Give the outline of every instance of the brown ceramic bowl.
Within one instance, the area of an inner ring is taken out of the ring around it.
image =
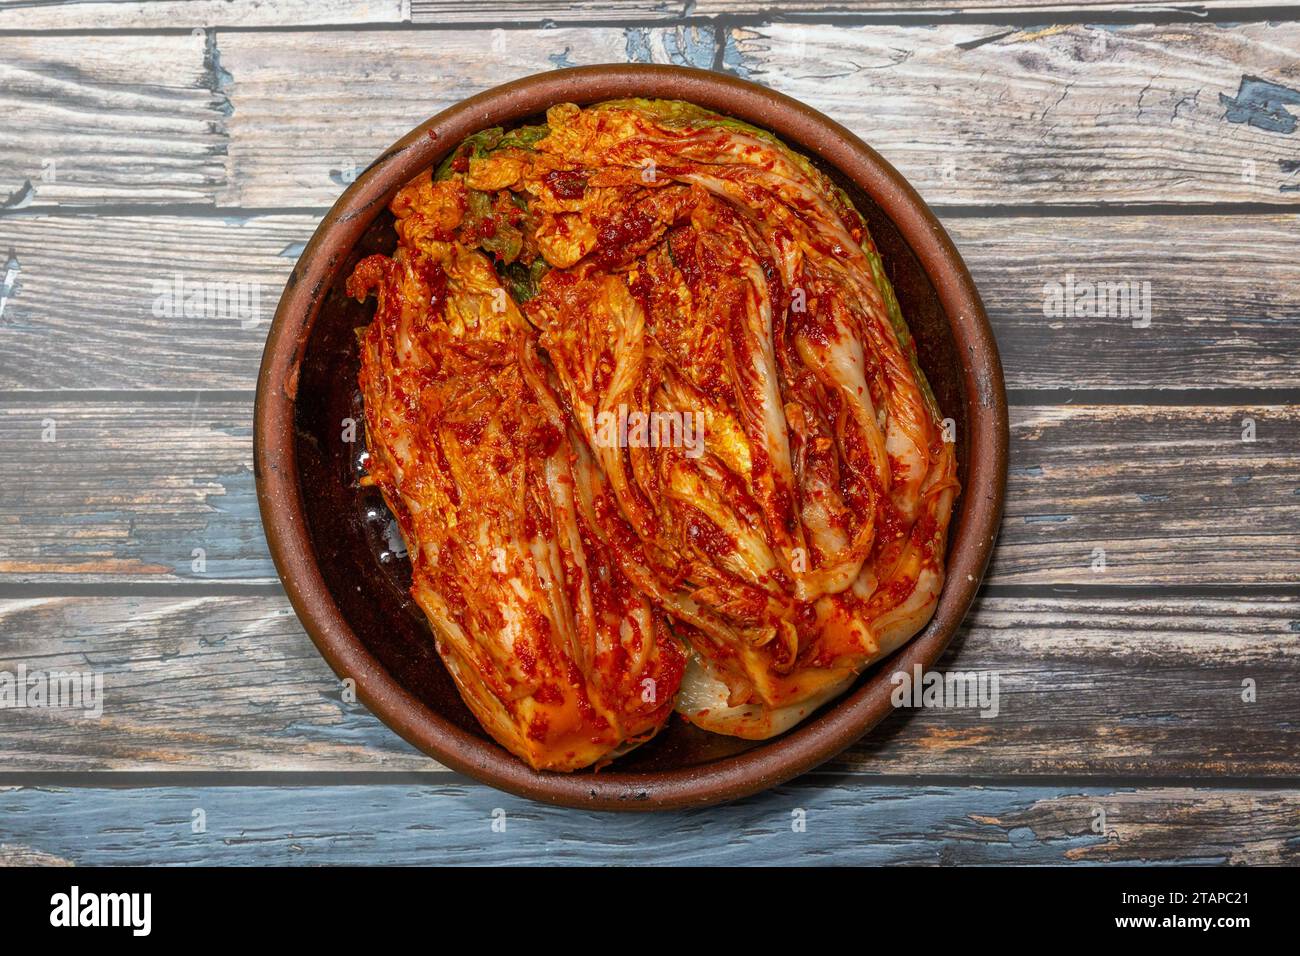
[[[748,795],[792,778],[844,751],[890,712],[891,672],[935,664],[975,596],[998,531],[1006,473],[1007,415],[999,357],[977,291],[951,240],[917,194],[886,161],[844,128],[795,100],[728,76],[676,67],[619,65],[563,70],[526,78],[479,94],[423,123],[379,157],[341,197],[315,232],[289,279],[272,324],[260,372],[255,413],[255,467],[260,506],[270,548],[289,598],[320,651],[339,676],[354,678],[360,699],[396,732],[444,765],[510,792],[557,804],[610,809],[644,809],[707,805]],[[564,774],[533,771],[489,738],[467,710],[433,648],[428,624],[408,596],[409,565],[393,555],[382,500],[358,486],[360,445],[342,441],[343,420],[362,422],[355,329],[368,323],[374,304],[360,305],[343,295],[343,282],[361,256],[394,249],[395,235],[386,205],[397,189],[476,130],[527,121],[559,102],[587,103],[628,96],[683,99],[767,128],[810,157],[844,186],[870,224],[942,409],[958,423],[958,463],[963,489],[950,533],[947,581],[932,621],[920,635],[864,675],[853,689],[780,738],[757,743],[708,734],[675,717],[657,738],[599,772]]]

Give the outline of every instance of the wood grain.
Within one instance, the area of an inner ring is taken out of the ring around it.
[[[199,388],[254,388],[268,328],[285,282],[318,220],[314,215],[261,216],[250,219],[167,215],[126,217],[82,216],[0,217],[0,261],[7,256],[14,270],[13,287],[0,312],[0,340],[6,347],[0,362],[0,387],[12,389],[91,388],[152,389]],[[200,310],[170,309],[163,293],[174,288],[178,274],[184,284],[205,289],[242,283],[249,293],[247,314],[214,302]]]
[[[945,223],[974,277],[995,331],[1009,388],[1152,389],[1247,388],[1289,388],[1300,385],[1300,257],[1296,256],[1297,215],[1269,216],[1168,216],[948,218]],[[1070,283],[1124,283],[1149,295],[1149,323],[1110,308],[1110,314],[1050,314],[1050,289]]]
[[[780,0],[771,3],[764,0],[696,0],[691,11],[696,16],[744,16],[771,17],[778,14],[820,18],[830,20],[858,15],[914,14],[921,12],[937,15],[1006,13],[1019,14],[1043,13],[1058,21],[1071,19],[1071,13],[1077,15],[1120,10],[1136,14],[1168,12],[1172,6],[1165,0],[1140,0],[1125,2],[1114,0],[911,0]],[[1203,0],[1195,5],[1196,10],[1237,9],[1260,8],[1260,0]],[[441,0],[413,0],[413,6],[425,3],[441,3]]]
[[[409,20],[410,0],[218,0],[149,0],[142,2],[127,0],[41,0],[36,2],[19,0],[0,7],[0,30],[57,30],[150,29],[224,26],[295,26],[393,23]]]
[[[50,854],[32,850],[26,847],[19,845],[0,844],[0,867],[37,867],[71,866],[75,865],[70,861]]]
[[[95,718],[76,708],[0,709],[3,766],[10,771],[183,770],[257,770],[296,771],[397,769],[418,770],[441,769],[391,732],[361,705],[344,699],[344,689],[305,634],[284,596],[17,599],[0,602],[0,628],[7,636],[0,654],[0,671],[15,675],[21,665],[30,673],[70,672],[100,674],[103,679],[102,717]]]
[[[259,519],[252,469],[251,401],[207,400],[197,392],[193,401],[150,404],[56,402],[3,407],[0,446],[5,455],[6,509],[0,517],[0,579],[14,581],[165,581],[276,580]],[[204,571],[195,572],[195,548],[203,551]],[[41,474],[40,482],[25,481],[23,475]]]
[[[1300,569],[1300,406],[1252,407],[1069,406],[1013,409],[1011,458],[1004,523],[988,579],[1001,584],[1124,584],[1128,585],[1295,584]],[[1255,440],[1243,441],[1247,418],[1255,423]]]
[[[506,10],[460,0],[67,1],[0,6],[0,482],[0,673],[90,670],[105,679],[104,715],[0,707],[0,782],[85,783],[87,772],[146,772],[147,787],[0,787],[0,864],[566,862],[570,863],[1300,863],[1300,405],[1300,265],[1295,258],[1296,214],[1267,210],[1300,198],[1300,22],[1176,23],[1166,4],[1081,0],[787,0],[526,0]],[[799,781],[727,807],[654,817],[613,816],[545,808],[465,781],[417,752],[344,694],[279,591],[261,530],[251,469],[251,393],[267,326],[284,280],[319,218],[360,168],[417,122],[472,93],[519,75],[588,62],[667,62],[709,68],[721,57],[725,69],[794,95],[862,134],[940,208],[985,297],[1013,390],[1111,392],[1117,403],[1014,407],[1006,521],[984,592],[938,668],[998,676],[998,713],[928,708],[894,714],[840,759]],[[1117,315],[1051,315],[1043,310],[1050,282],[1150,282],[1151,326]],[[160,309],[159,290],[177,279],[195,285],[243,284],[256,314]],[[1068,25],[1112,10],[1161,23]],[[1189,390],[1223,390],[1225,406],[1177,405]],[[1167,205],[1177,215],[1115,214],[1114,204]],[[1229,215],[1189,215],[1183,204],[1240,203]],[[210,773],[213,786],[166,785],[172,772]],[[1092,206],[1097,215],[1028,215],[1038,206]],[[1239,9],[1249,22],[1250,0],[1206,0],[1197,9]],[[252,773],[286,774],[280,786],[242,786]],[[206,811],[207,832],[191,832],[194,809]]]
[[[514,0],[507,9],[493,9],[473,0],[411,0],[411,20],[416,23],[442,24],[464,22],[484,23],[500,20],[508,13],[510,20],[531,23],[547,20],[562,23],[568,21],[607,22],[649,21],[678,18],[694,12],[696,4],[690,0]]]
[[[936,670],[998,674],[999,713],[986,717],[974,709],[918,709],[891,718],[835,763],[836,767],[863,773],[972,774],[1168,777],[1297,777],[1300,744],[1295,727],[1300,685],[1295,672],[1300,605],[1295,598],[1117,598],[1084,596],[1001,597],[994,591],[979,600]],[[1253,681],[1254,703],[1242,700],[1245,680]]]
[[[4,136],[0,138],[0,209],[90,203],[210,203],[223,182],[226,139],[222,126],[229,105],[215,84],[207,37],[199,35],[102,35],[71,41],[64,36],[0,36],[0,115],[4,115]]]
[[[1286,104],[1300,85],[1300,23],[1214,25],[1064,26],[1025,31],[980,24],[917,26],[781,23],[730,30],[725,51],[726,68],[794,95],[853,128],[894,162],[931,203],[953,205],[1062,203],[1295,202],[1295,143]],[[599,62],[669,62],[709,68],[715,59],[716,37],[712,23],[675,26],[390,31],[357,29],[336,43],[310,32],[222,32],[206,35],[90,35],[71,45],[60,37],[11,35],[0,38],[1,106],[18,121],[0,149],[0,201],[15,205],[180,202],[252,207],[326,207],[383,148],[437,110],[500,81],[557,66]],[[310,110],[285,90],[292,84],[313,90]],[[1246,76],[1257,76],[1273,87],[1241,88]],[[56,181],[41,179],[50,159],[56,163]]]
[[[762,864],[1080,864],[1104,861],[1179,863],[1296,863],[1300,794],[1290,790],[1152,788],[1134,791],[1109,788],[852,786],[826,775],[809,775],[801,781],[725,807],[658,815],[606,814],[550,808],[474,785],[267,788],[17,789],[0,792],[0,842],[79,865],[202,864],[278,865],[353,864],[382,860],[390,864]],[[204,832],[192,832],[201,809]]]
[[[418,123],[472,94],[512,79],[558,67],[611,62],[663,62],[702,67],[711,65],[716,44],[713,29],[688,28],[626,28],[388,32],[352,31],[344,43],[322,44],[318,37],[296,33],[241,33],[220,36],[221,67],[230,74],[228,91],[233,110],[225,125],[228,136],[228,184],[218,200],[227,206],[329,206],[354,174]],[[289,83],[312,89],[310,110],[284,92]]]
[[[991,583],[1020,585],[1293,585],[1300,569],[1300,407],[1066,406],[1013,408],[1011,463],[1003,528],[990,570]],[[251,464],[251,400],[196,392],[193,398],[129,404],[44,396],[0,406],[0,478],[5,479],[7,508],[0,518],[0,582],[275,581],[257,510]],[[1255,421],[1255,441],[1242,441],[1244,419]],[[193,553],[204,549],[206,570],[193,572]],[[54,422],[54,441],[41,440]]]
[[[1295,255],[1296,215],[1251,216],[1170,216],[951,218],[946,223],[974,275],[998,339],[1008,385],[1011,389],[1071,388],[1106,389],[1300,388],[1300,262]],[[15,262],[14,284],[0,311],[0,388],[19,389],[253,389],[267,327],[286,278],[318,220],[315,215],[249,216],[0,216],[0,280],[7,255]],[[1137,328],[1123,315],[1044,315],[1046,285],[1074,281],[1149,283],[1150,327]],[[179,272],[190,283],[257,283],[261,321],[253,325],[213,311],[199,316],[155,315],[155,283],[171,283]]]
[[[978,708],[909,709],[892,716],[828,769],[866,775],[1112,777],[1294,778],[1300,775],[1300,600],[1280,597],[1135,599],[1070,596],[1030,599],[984,596],[936,670],[998,674],[997,713],[982,717]],[[441,768],[410,747],[359,704],[349,702],[281,595],[15,598],[0,601],[0,673],[89,672],[103,677],[103,716],[90,718],[73,708],[0,709],[0,765],[9,773],[111,771],[427,771]],[[1242,681],[1254,681],[1255,702],[1242,701]]]
[[[731,29],[724,58],[729,70],[793,96],[844,123],[887,157],[931,203],[970,205],[985,203],[1152,203],[1256,201],[1295,202],[1298,193],[1280,191],[1294,179],[1295,124],[1266,119],[1262,105],[1271,99],[1294,103],[1300,84],[1300,23],[1251,23],[1206,27],[1193,24],[1115,26],[1070,25],[1017,29],[980,24],[951,24],[928,27],[776,23]],[[1236,98],[1248,74],[1276,85],[1268,94],[1256,88],[1233,122],[1222,97]]]
[[[225,27],[300,27],[357,24],[413,23],[440,26],[455,24],[568,22],[615,23],[726,16],[770,17],[777,13],[832,20],[849,16],[930,13],[939,16],[963,13],[1049,14],[1058,19],[1072,12],[1091,14],[1112,10],[1167,12],[1167,0],[1120,3],[1115,0],[911,0],[783,0],[779,4],[755,0],[513,0],[507,8],[491,8],[471,0],[185,0],[19,0],[0,7],[0,29],[20,31],[52,30],[155,29],[182,26]],[[1260,0],[1200,0],[1197,9],[1247,9],[1260,6]]]

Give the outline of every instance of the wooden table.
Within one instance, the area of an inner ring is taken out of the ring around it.
[[[1163,4],[1016,0],[823,2],[533,0],[510,7],[519,22],[490,23],[472,0],[196,0],[0,6],[0,487],[0,672],[93,669],[106,680],[101,719],[64,709],[0,709],[0,861],[100,863],[567,862],[1296,862],[1300,844],[1300,11],[1213,0],[1181,13]],[[939,213],[973,269],[1001,345],[1011,403],[1012,459],[1004,530],[982,596],[941,667],[1000,674],[1000,716],[931,709],[895,715],[840,760],[791,784],[727,807],[654,816],[568,812],[506,796],[436,767],[345,696],[288,607],[262,539],[251,470],[251,404],[266,327],[285,278],[316,223],[357,169],[417,122],[468,94],[517,76],[567,65],[628,60],[678,63],[734,73],[794,95],[848,125],[899,167]],[[1086,283],[1149,285],[1149,323],[1117,309],[1055,309],[1051,284]],[[175,277],[188,284],[252,283],[259,311],[166,308]]]

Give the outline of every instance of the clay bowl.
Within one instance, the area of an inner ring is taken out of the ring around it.
[[[340,676],[354,679],[360,700],[406,740],[450,768],[510,792],[555,804],[601,809],[656,809],[706,805],[742,797],[793,778],[845,750],[890,712],[891,673],[935,663],[973,601],[997,534],[1006,475],[1007,415],[999,357],[977,290],[947,234],[908,183],[874,151],[838,124],[792,99],[725,75],[665,66],[602,66],[557,71],[512,82],[466,100],[421,124],[376,160],[341,197],[316,231],[287,282],[267,342],[259,377],[255,415],[255,468],[260,507],[270,548],[288,596],[320,652]],[[343,282],[361,256],[395,248],[388,202],[397,189],[476,130],[525,122],[559,101],[583,104],[629,96],[684,99],[767,128],[820,164],[846,188],[870,224],[943,411],[957,421],[959,473],[963,488],[950,532],[947,582],[933,619],[923,633],[862,676],[855,688],[785,735],[759,744],[710,735],[675,717],[656,739],[597,773],[536,773],[491,740],[471,717],[434,650],[428,625],[407,594],[410,572],[379,496],[358,486],[362,430],[353,444],[342,440],[346,419],[364,422],[357,385],[358,357],[354,329],[369,323],[374,302],[360,305],[343,295]]]

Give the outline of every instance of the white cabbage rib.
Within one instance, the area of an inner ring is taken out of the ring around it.
[[[850,686],[858,673],[914,635],[930,618],[942,587],[947,526],[957,489],[954,454],[862,218],[826,176],[764,132],[679,102],[623,101],[582,109],[567,103],[548,111],[547,127],[526,139],[486,139],[433,179],[418,179],[393,202],[404,244],[381,295],[382,335],[371,329],[367,421],[380,446],[376,479],[401,515],[416,566],[416,597],[435,625],[441,650],[467,701],[493,735],[534,764],[565,768],[616,754],[660,725],[663,713],[628,700],[627,674],[659,674],[683,717],[708,730],[757,739],[781,733]],[[539,642],[563,659],[609,732],[575,758],[533,741],[536,714],[569,714],[575,735],[592,729],[518,676],[520,655]],[[429,400],[465,403],[450,418],[487,415],[486,448],[474,448],[408,394],[454,358],[472,382],[441,381]],[[629,416],[703,422],[703,444],[610,441],[609,423]],[[542,455],[511,457],[510,480],[492,481],[484,469],[509,433],[532,430],[539,421],[558,439]],[[434,321],[423,272],[437,262],[450,281]],[[528,294],[503,296],[502,277],[524,267]],[[668,632],[690,649],[683,674],[673,672]],[[493,545],[510,568],[504,577],[486,566]],[[609,582],[622,597],[610,607]]]
[[[694,651],[677,709],[704,728],[759,739],[784,730],[851,683],[855,675],[920,630],[932,612],[943,580],[943,544],[956,486],[954,457],[906,342],[900,337],[873,272],[865,227],[839,192],[807,163],[766,137],[659,104],[626,103],[582,111],[564,106],[550,113],[550,135],[537,146],[548,160],[602,171],[598,180],[627,206],[654,209],[653,242],[605,269],[577,267],[586,283],[604,282],[610,293],[583,296],[583,309],[546,294],[526,309],[557,368],[602,361],[598,341],[624,342],[616,335],[571,334],[572,324],[609,312],[632,317],[637,357],[664,353],[668,373],[649,362],[618,363],[617,387],[560,373],[575,406],[603,394],[611,404],[637,395],[648,410],[677,377],[699,384],[708,374],[708,328],[733,323],[721,357],[731,392],[701,462],[620,449],[596,450],[617,502],[650,553],[665,552],[677,559],[647,569],[657,577],[656,598],[678,620]],[[649,271],[659,286],[677,286],[671,316],[639,316],[627,300],[641,270]],[[693,284],[683,253],[706,248],[732,266],[711,283]],[[695,546],[683,513],[698,513],[728,546],[705,554]],[[760,514],[739,505],[719,470],[735,475]],[[657,381],[639,392],[623,371],[634,368]],[[617,173],[654,167],[653,185]],[[697,352],[674,347],[677,337],[693,343]],[[666,246],[671,265],[653,251]],[[609,202],[587,193],[591,206]]]

